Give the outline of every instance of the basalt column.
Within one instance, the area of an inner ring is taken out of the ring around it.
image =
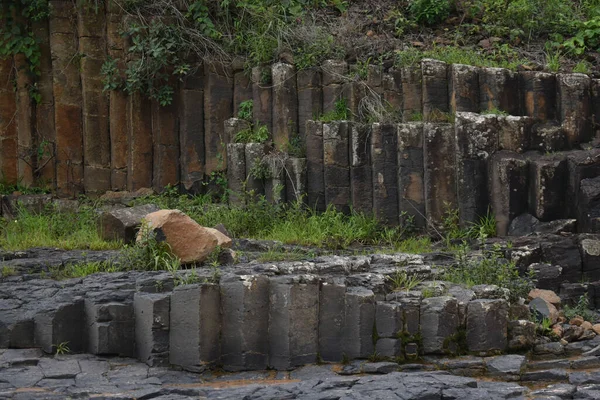
[[[351,191],[351,200],[352,206],[355,211],[362,212],[366,214],[372,213],[373,209],[373,193],[370,140],[371,130],[365,125],[353,123],[349,126],[350,132],[350,163]]]
[[[138,92],[130,95],[127,99],[127,142],[129,147],[127,168],[127,188],[131,191],[143,188],[147,188],[152,187],[153,162],[152,123],[151,102],[147,98]]]
[[[322,66],[323,102],[323,112],[326,113],[335,110],[336,103],[343,98],[344,82],[347,80],[348,66],[345,61],[328,60],[323,62]]]
[[[473,66],[458,64],[452,64],[449,68],[449,94],[450,110],[452,113],[461,112],[479,112],[479,68]]]
[[[386,105],[390,107],[397,113],[401,115],[402,105],[402,86],[401,71],[397,70],[393,70],[383,75],[383,89],[384,87],[383,98]]]
[[[227,139],[224,136],[224,129],[223,122],[232,116],[233,108],[233,78],[231,68],[219,63],[205,62],[205,75],[204,105],[205,123],[204,129],[205,139],[205,173],[209,175],[214,172],[227,169],[226,148]]]
[[[243,65],[241,65],[234,70],[233,103],[233,116],[237,118],[240,108],[240,104],[246,101],[253,99],[253,90],[251,80],[251,78],[247,72],[243,70]]]
[[[421,61],[422,77],[423,113],[423,119],[426,121],[438,121],[449,111],[448,96],[447,63],[430,59],[425,59]]]
[[[294,66],[283,63],[277,63],[272,66],[273,92],[273,139],[276,149],[287,151],[290,143],[297,135],[298,129],[298,100],[296,82],[295,70]]]
[[[499,68],[481,68],[479,76],[480,96],[480,111],[495,110],[503,111],[511,115],[519,115],[520,106],[519,105],[519,94],[518,87],[519,80],[517,74],[507,69]]]
[[[401,69],[401,84],[403,97],[402,114],[402,121],[407,122],[419,119],[422,114],[422,74],[420,66],[408,66]]]
[[[270,133],[272,132],[272,76],[270,67],[254,67],[252,70],[252,88],[253,110],[253,120],[256,127],[265,125]]]
[[[193,75],[189,77],[182,83],[180,93],[179,115],[180,123],[179,129],[180,151],[180,166],[181,182],[185,190],[189,192],[196,193],[200,191],[204,173],[204,89],[204,81],[203,66],[199,65],[197,69]]]
[[[4,77],[0,84],[0,164],[3,176],[7,183],[15,184],[18,182],[17,155],[17,122],[14,117],[17,111],[16,106],[16,97],[11,77],[14,78],[13,60],[9,58],[0,60],[0,76]]]
[[[555,74],[532,71],[523,71],[519,73],[521,98],[523,110],[523,114],[535,118],[533,119],[544,121],[556,119],[556,83]]]
[[[572,148],[579,144],[590,141],[592,137],[591,116],[591,80],[586,74],[556,74],[558,95],[557,102],[559,111],[558,115],[569,146]]]
[[[79,54],[81,55],[80,64],[83,99],[83,133],[84,187],[87,194],[100,194],[111,188],[111,143],[109,133],[109,99],[107,94],[103,92],[102,75],[100,71],[106,59],[106,14],[104,8],[78,7]]]
[[[323,102],[322,81],[321,72],[315,68],[301,70],[297,73],[298,103],[298,131],[302,144],[306,143],[306,121],[316,119],[321,115],[323,108]]]
[[[179,163],[180,159],[179,138],[179,131],[177,113],[177,99],[173,99],[171,104],[163,106],[157,102],[153,102],[152,107],[152,130],[154,143],[153,158],[153,187],[156,192],[161,192],[168,185],[176,185],[179,181]]]
[[[318,121],[308,121],[306,125],[307,168],[307,200],[309,207],[313,207],[318,211],[324,211],[326,207],[325,198],[324,168],[323,155],[323,123]]]
[[[24,54],[20,53],[14,56],[14,61],[16,70],[17,108],[17,113],[15,116],[17,123],[18,153],[18,169],[19,179],[22,184],[26,186],[33,184],[33,168],[35,164],[36,153],[33,141],[33,111],[32,100],[29,91],[33,82],[29,70],[29,66],[26,58]]]
[[[418,122],[398,124],[398,175],[399,197],[399,212],[403,223],[411,219],[413,224],[420,229],[426,227],[426,216],[424,192],[424,168],[423,145],[423,123]]]
[[[457,199],[456,190],[455,141],[454,128],[452,124],[424,123],[424,187],[426,214],[429,221],[436,227],[441,226],[446,211],[456,208]]]
[[[372,124],[371,139],[371,152],[372,168],[373,190],[373,213],[379,220],[385,223],[394,225],[398,223],[398,190],[397,167],[397,136],[396,125],[375,123]]]
[[[60,195],[74,195],[83,191],[83,153],[82,130],[82,98],[80,74],[80,65],[75,61],[79,52],[75,8],[74,2],[69,1],[51,0],[50,5],[53,11],[50,21],[50,42],[52,58],[54,101],[55,101],[56,156],[57,162],[57,190]]]
[[[128,100],[126,95],[123,91],[117,90],[113,90],[109,92],[109,125],[111,153],[111,186],[113,190],[123,190],[127,188],[128,155],[129,145],[128,141],[127,106]],[[119,66],[123,68],[125,61],[126,40],[121,34],[121,26],[123,18],[120,7],[113,1],[107,2],[107,15],[106,19],[107,35],[107,51],[108,55],[118,62]]]
[[[323,125],[323,149],[325,201],[327,205],[331,205],[339,211],[345,212],[349,212],[350,200],[351,198],[350,187],[349,156],[348,121],[335,121]]]

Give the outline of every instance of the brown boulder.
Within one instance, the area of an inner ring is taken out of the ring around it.
[[[542,298],[556,307],[559,307],[561,303],[561,299],[555,292],[551,290],[538,289],[534,289],[529,292],[528,297],[530,301],[536,298]]]
[[[217,229],[205,227],[206,231],[207,230],[214,235],[217,239],[217,245],[223,248],[231,248],[232,244],[232,239],[227,236]]]
[[[149,214],[144,218],[148,225],[156,234],[157,239],[161,241],[165,241],[170,247],[172,253],[180,259],[182,263],[202,262],[214,251],[219,242],[219,238],[214,234],[212,229],[201,226],[184,213],[178,210],[162,210]],[[142,238],[138,235],[138,241]]]
[[[592,329],[596,334],[600,334],[600,324],[594,324],[592,327]]]
[[[577,326],[581,326],[584,322],[584,320],[583,318],[579,316],[576,316],[570,320],[569,323],[569,324]]]

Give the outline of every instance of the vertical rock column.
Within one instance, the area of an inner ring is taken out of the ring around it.
[[[258,370],[267,368],[269,355],[269,337],[268,333],[269,307],[269,279],[264,276],[230,276],[221,279],[221,304],[222,326],[221,334],[222,354],[221,360],[225,370],[235,371],[242,370]]]
[[[33,184],[33,170],[36,164],[37,153],[34,141],[34,124],[33,113],[34,111],[31,97],[29,92],[33,81],[30,74],[28,61],[24,54],[20,53],[14,56],[14,61],[16,70],[17,108],[17,113],[14,118],[17,120],[18,156],[18,171],[20,181],[24,186],[29,186]]]
[[[568,146],[572,148],[582,143],[588,142],[592,139],[591,114],[591,80],[586,74],[557,74],[557,93],[558,115],[562,125],[563,130],[567,139]]]
[[[167,294],[158,294],[138,292],[134,296],[135,324],[135,347],[137,359],[145,363],[150,366],[168,366],[169,362],[170,296]],[[193,334],[192,330],[189,334]]]
[[[86,330],[88,334],[87,341],[89,353],[97,355],[106,354],[111,354],[129,357],[133,357],[135,353],[135,320],[133,302],[129,299],[125,299],[121,302],[114,301],[108,302],[100,296],[96,297],[88,293],[85,302],[85,320],[87,324]]]
[[[270,67],[254,67],[252,70],[252,88],[253,110],[253,115],[254,127],[265,125],[270,133],[272,132],[272,76]]]
[[[188,370],[199,372],[219,362],[220,353],[221,311],[221,295],[219,286],[214,284],[195,284],[179,286],[175,289],[171,297],[169,344],[169,363],[180,366]]]
[[[34,35],[40,46],[40,75],[37,81],[37,88],[38,92],[41,97],[40,101],[35,108],[35,118],[36,146],[43,151],[42,156],[37,159],[38,176],[41,184],[49,184],[51,188],[55,188],[56,182],[56,158],[55,145],[56,141],[54,100],[52,60],[51,56],[49,24],[48,19],[40,21],[36,21],[32,23]]]
[[[532,71],[523,71],[519,73],[519,87],[521,94],[521,102],[523,109],[522,114],[533,118],[540,121],[554,120],[556,117],[556,85],[555,74]]]
[[[181,85],[179,107],[180,170],[181,182],[185,190],[194,193],[199,193],[204,176],[204,163],[205,159],[204,150],[204,76],[203,65],[201,64],[196,66],[197,70],[194,74],[186,79]]]
[[[260,176],[256,176],[257,173],[264,169],[265,145],[257,143],[248,143],[245,147],[245,157],[246,189],[248,192],[256,196],[263,195],[265,192],[264,177]]]
[[[371,131],[368,126],[360,124],[353,123],[349,126],[350,132],[350,167],[351,189],[351,201],[353,210],[367,214],[373,213],[373,187],[371,161],[371,148],[369,139]]]
[[[273,204],[279,204],[284,202],[286,190],[285,185],[286,179],[285,164],[285,160],[276,153],[273,153],[266,156],[264,162],[267,169],[267,176],[265,180],[265,197],[267,201]]]
[[[558,153],[557,154],[543,155],[534,154],[529,159],[529,212],[541,221],[549,221],[566,217],[566,197],[565,184],[568,180],[567,171],[567,162],[565,156]]]
[[[450,112],[454,113],[459,112],[479,112],[479,68],[473,66],[458,64],[452,64],[449,68],[449,94]]]
[[[312,364],[316,362],[318,350],[318,327],[319,293],[318,277],[307,275],[305,276],[288,276],[272,278],[269,285],[269,366],[279,370],[289,369],[307,364]]]
[[[595,149],[590,151],[572,151],[567,153],[568,183],[566,193],[566,200],[567,216],[570,218],[577,218],[579,207],[582,205],[579,198],[581,181],[584,179],[593,178],[600,176],[600,150]]]
[[[448,124],[425,123],[423,127],[424,143],[423,147],[424,157],[424,188],[426,215],[429,222],[435,227],[441,226],[446,212],[457,207],[456,180],[456,164],[455,155],[456,149],[454,127]]]
[[[600,79],[591,79],[591,102],[592,124],[592,133],[596,138],[600,138]]]
[[[397,114],[401,116],[402,108],[402,87],[401,72],[398,70],[391,70],[390,73],[383,74],[383,98],[387,106],[394,110],[394,114]]]
[[[127,99],[127,141],[129,146],[127,168],[127,189],[133,191],[142,188],[148,188],[152,186],[153,166],[152,118],[151,101],[138,92],[130,94]]]
[[[232,116],[233,108],[233,78],[231,69],[219,63],[205,62],[204,67],[205,86],[204,95],[204,105],[205,123],[204,127],[205,141],[205,173],[209,175],[214,172],[227,169],[226,150],[226,141],[224,137],[223,122]]]
[[[508,305],[506,301],[502,299],[477,299],[469,302],[467,306],[466,337],[466,343],[469,351],[491,354],[505,351],[508,344]]]
[[[371,150],[372,170],[373,192],[373,214],[382,222],[388,224],[395,225],[399,222],[398,199],[398,173],[397,164],[398,160],[397,145],[397,126],[392,124],[387,124],[373,123],[371,131]]]
[[[240,107],[240,103],[253,99],[253,90],[251,80],[251,78],[246,71],[243,70],[243,65],[238,69],[234,70],[233,75],[234,82],[233,87],[233,116],[237,118]]]
[[[276,149],[287,152],[289,143],[298,135],[298,100],[295,70],[294,66],[283,63],[277,63],[272,66],[273,92],[273,139]]]
[[[440,117],[449,112],[448,80],[447,75],[447,64],[441,61],[429,59],[423,59],[421,63],[422,75],[423,114],[424,121],[439,121]]]
[[[457,149],[457,190],[460,224],[466,227],[478,222],[479,218],[485,216],[489,208],[488,179],[488,160],[498,149],[498,123],[496,115],[481,115],[473,113],[464,113],[460,112],[456,114],[455,130]]]
[[[339,211],[348,213],[351,199],[350,186],[349,155],[348,121],[334,121],[334,122],[323,124],[323,146],[324,180],[325,202],[328,207],[330,205]]]
[[[0,164],[3,177],[7,183],[17,184],[19,178],[18,171],[18,160],[17,156],[18,152],[17,141],[17,122],[15,118],[17,110],[16,97],[13,85],[13,59],[2,59],[0,62],[0,76],[5,77],[0,87]]]
[[[307,200],[309,207],[313,207],[318,211],[324,211],[326,207],[325,197],[323,139],[323,123],[318,121],[307,121],[306,128],[307,164]]]
[[[520,110],[518,85],[519,81],[517,74],[507,69],[499,68],[481,68],[479,78],[480,93],[479,97],[480,103],[480,111],[492,110],[494,109],[506,112],[511,115],[519,115]]]
[[[177,116],[177,98],[174,98],[171,104],[163,106],[154,100],[152,103],[152,131],[154,144],[153,157],[153,187],[155,191],[159,193],[168,185],[176,185],[179,181],[179,176],[180,168],[179,163],[180,159],[179,136],[179,122]],[[178,93],[176,87],[174,92]],[[176,81],[171,84],[176,85]]]
[[[286,181],[285,185],[286,193],[286,202],[291,203],[301,201],[306,204],[307,200],[307,158],[299,158],[291,157],[285,160],[285,177]]]
[[[52,58],[53,84],[55,107],[56,150],[57,158],[57,190],[60,195],[74,195],[83,191],[83,174],[82,105],[83,101],[81,90],[80,68],[78,55],[79,49],[76,21],[75,6],[72,2],[56,0],[51,0],[50,5],[53,11],[50,21],[50,42]]]
[[[299,70],[297,76],[298,104],[298,131],[302,144],[306,143],[306,122],[310,120],[316,119],[322,114],[323,108],[323,102],[322,81],[321,72],[315,68]]]
[[[402,114],[402,121],[407,122],[416,120],[420,116],[422,117],[423,108],[422,103],[423,98],[422,91],[422,72],[420,66],[406,66],[401,69],[401,84],[403,97]]]
[[[457,349],[456,344],[451,339],[457,332],[459,326],[458,309],[458,304],[455,298],[447,296],[427,298],[423,300],[420,309],[420,321],[423,350],[423,354],[445,354],[448,352],[456,353]]]
[[[417,229],[426,227],[426,216],[424,192],[424,170],[423,137],[423,123],[419,122],[398,124],[398,175],[399,197],[399,211],[404,224],[410,219]]]
[[[84,308],[84,300],[78,296],[70,303],[64,303],[58,304],[49,310],[45,310],[35,316],[35,331],[34,333],[36,346],[41,347],[46,353],[52,353],[56,350],[56,346],[61,343],[68,343],[69,349],[73,352],[84,352],[86,340],[85,336],[86,332]]]
[[[228,143],[227,148],[228,155],[230,162],[227,171],[227,178],[228,188],[230,192],[229,197],[229,205],[243,205],[243,199],[242,194],[245,189],[246,173],[246,167],[245,152],[246,144],[242,143]]]
[[[376,328],[377,334],[376,351],[380,356],[388,358],[395,358],[402,355],[402,341],[398,336],[403,330],[403,311],[400,303],[394,302],[376,302]]]
[[[80,54],[81,83],[83,96],[83,135],[84,185],[86,193],[92,194],[101,194],[111,188],[111,144],[109,132],[109,100],[107,94],[103,93],[102,75],[99,73],[106,58],[106,15],[104,7],[99,7],[95,9],[91,7],[78,7],[79,54]]]
[[[348,70],[348,66],[345,61],[329,60],[325,60],[322,65],[323,103],[323,113],[326,113],[335,110],[336,102],[343,98],[344,83],[347,79]]]
[[[128,101],[127,96],[122,90],[114,90],[109,92],[109,121],[110,143],[111,181],[111,188],[114,190],[124,190],[127,186],[128,156],[129,147],[128,138],[127,113],[127,105]],[[126,39],[121,34],[122,22],[124,17],[120,6],[113,1],[110,1],[105,3],[107,8],[106,25],[107,52],[109,56],[118,61],[119,67],[123,67],[125,63],[125,51],[127,47]]]
[[[489,186],[491,202],[491,206],[496,219],[496,230],[498,236],[506,236],[511,220],[527,209],[528,166],[527,161],[522,155],[507,151],[499,151],[493,155],[490,163],[489,178]]]

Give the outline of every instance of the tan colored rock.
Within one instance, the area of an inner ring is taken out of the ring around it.
[[[592,329],[592,324],[588,321],[584,321],[580,326],[586,330],[588,330]]]
[[[552,331],[558,338],[562,337],[563,333],[563,329],[561,325],[560,324],[556,324],[552,327]]]
[[[581,326],[584,322],[584,320],[582,317],[578,316],[577,316],[573,318],[569,321],[570,326],[571,325]]]
[[[217,246],[219,241],[216,235],[208,229],[201,226],[184,213],[178,210],[160,210],[147,215],[144,219],[152,230],[157,233],[157,239],[164,241],[169,245],[172,253],[180,259],[182,263],[203,262]],[[137,240],[141,240],[141,234],[138,234]]]
[[[561,303],[561,299],[554,291],[541,289],[534,289],[529,292],[528,296],[529,300],[532,300],[539,297],[554,305],[555,307],[559,307]]]
[[[205,227],[204,229],[205,229],[213,234],[217,239],[218,240],[217,245],[223,248],[231,248],[232,244],[232,239],[227,236],[218,230],[217,229]]]
[[[595,333],[600,335],[600,324],[594,324],[592,327],[592,329]]]

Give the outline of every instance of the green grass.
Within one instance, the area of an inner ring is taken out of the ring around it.
[[[104,250],[121,248],[120,242],[107,242],[100,237],[97,227],[97,216],[91,206],[82,206],[81,210],[76,213],[65,212],[61,213],[52,210],[48,210],[40,214],[33,213],[20,209],[16,220],[3,220],[0,224],[0,248],[11,251],[20,250],[35,247],[55,247],[68,250],[75,249]]]
[[[406,290],[407,292],[413,289],[421,283],[423,279],[420,279],[416,276],[410,276],[406,271],[398,270],[392,274],[386,277],[392,286],[392,290],[397,291]]]
[[[112,272],[117,272],[121,270],[117,265],[107,261],[101,261],[97,262],[93,262],[74,264],[70,264],[62,268],[52,268],[49,275],[54,279],[58,280],[72,278],[81,278],[95,273]]]
[[[502,116],[506,116],[510,115],[508,113],[495,107],[490,109],[482,111],[481,114],[484,115],[492,115]]]

